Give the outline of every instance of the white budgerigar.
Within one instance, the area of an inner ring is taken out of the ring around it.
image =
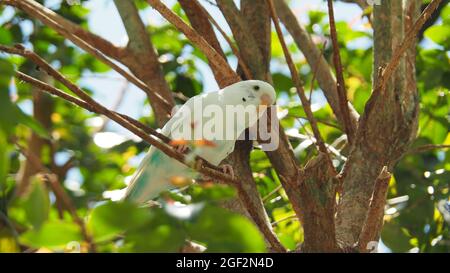
[[[173,116],[162,129],[162,133],[174,140],[182,139],[188,143],[192,140],[202,140],[209,144],[198,147],[192,147],[190,157],[199,156],[217,166],[233,151],[237,138],[248,128],[254,125],[264,112],[264,106],[275,104],[276,96],[274,88],[266,82],[254,80],[249,80],[236,83],[215,92],[198,95],[189,99]],[[172,189],[179,185],[175,181],[181,177],[190,179],[195,178],[197,174],[185,165],[166,155],[152,146],[135,173],[127,189],[125,199],[139,203],[144,203],[156,197],[163,191]],[[224,170],[232,174],[232,170],[227,165]],[[180,145],[177,150],[184,151],[186,146]],[[207,133],[211,131],[217,134]]]

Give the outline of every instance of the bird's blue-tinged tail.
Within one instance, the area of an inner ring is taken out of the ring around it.
[[[159,150],[152,147],[141,163],[134,175],[128,187],[125,195],[125,199],[137,203],[144,203],[158,196],[161,192],[171,188],[170,181],[167,180],[168,168],[168,159],[171,159]]]
[[[187,167],[175,159],[171,158],[161,151],[153,147],[152,146],[135,173],[128,187],[124,199],[140,204],[144,203],[159,196],[160,193],[164,191],[173,189],[180,185],[176,182],[176,178],[183,177],[189,180],[195,177],[195,173]]]

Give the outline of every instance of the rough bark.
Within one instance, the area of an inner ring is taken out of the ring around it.
[[[260,66],[264,69],[264,76],[261,78],[271,83],[270,67],[271,53],[271,22],[269,8],[266,0],[242,0],[240,4],[241,4],[241,11],[243,18],[247,23],[248,26],[252,31],[249,33],[253,36],[262,58]]]
[[[403,20],[403,9],[399,7],[397,1],[383,1],[382,5],[375,5],[374,10],[374,18],[373,22],[374,28],[374,91],[366,106],[365,111],[360,121],[356,141],[351,151],[343,171],[343,195],[340,201],[337,217],[337,234],[339,242],[349,246],[354,245],[357,241],[366,218],[375,183],[383,167],[387,166],[390,171],[405,152],[416,135],[418,114],[418,94],[416,89],[407,89],[403,83],[392,83],[395,76],[389,80],[385,88],[379,88],[379,84],[382,79],[380,69],[390,62],[393,55],[393,48],[398,45],[398,39],[393,37],[400,34],[404,30],[394,29],[400,25],[398,20]],[[400,64],[400,71],[405,71],[404,65]]]
[[[304,242],[301,248],[301,252],[339,252],[340,250],[336,242],[335,229],[335,208],[336,200],[335,200],[337,180],[334,176],[334,171],[327,163],[327,157],[323,154],[321,154],[309,162],[299,178],[300,198],[300,202],[303,212],[303,219],[302,224],[304,232]]]
[[[384,213],[388,189],[391,176],[386,167],[382,171],[375,184],[375,188],[370,203],[370,205],[365,222],[358,240],[358,251],[365,252],[372,251],[370,242],[374,242],[378,243],[380,237],[383,224]]]

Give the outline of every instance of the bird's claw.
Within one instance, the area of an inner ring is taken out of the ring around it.
[[[220,168],[221,168],[223,173],[230,175],[234,180],[235,177],[234,170],[232,166],[229,164],[223,164],[225,165],[221,165]]]
[[[177,145],[176,147],[175,145],[175,150],[179,153],[185,154],[187,152],[188,148],[188,146],[186,145]]]

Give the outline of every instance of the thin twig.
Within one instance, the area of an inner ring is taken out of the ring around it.
[[[147,93],[152,100],[156,100],[166,107],[169,114],[172,108],[170,103],[159,94],[153,90],[137,77],[124,69],[109,59],[109,56],[123,63],[123,60],[128,53],[124,49],[116,47],[107,41],[79,27],[75,24],[59,16],[52,11],[34,1],[27,1],[7,1],[6,4],[14,6],[22,10],[31,16],[36,18],[53,29],[61,35],[71,41],[76,45],[110,67],[139,88]]]
[[[299,220],[296,214],[288,216],[287,216],[283,218],[273,222],[270,224],[273,226],[277,225],[282,222],[289,220],[299,221]]]
[[[344,129],[347,135],[349,143],[352,143],[353,138],[355,130],[352,125],[348,104],[347,93],[344,79],[339,47],[335,22],[333,4],[332,0],[328,0],[328,9],[329,17],[330,31],[333,47],[333,62],[335,67],[337,80],[337,89],[340,106],[342,112]]]
[[[394,52],[393,56],[383,71],[379,86],[376,87],[382,91],[388,83],[391,77],[400,63],[401,60],[406,51],[412,46],[416,39],[415,39],[418,34],[424,25],[433,14],[438,7],[442,0],[432,0],[432,2],[428,5],[414,24],[409,30],[405,36],[402,42]]]
[[[317,122],[312,112],[310,103],[307,98],[297,70],[293,61],[293,60],[283,36],[283,34],[280,25],[278,16],[272,0],[267,0],[270,8],[272,19],[274,23],[277,34],[285,56],[286,61],[290,70],[291,74],[294,84],[303,106],[305,112],[309,121],[314,134],[319,151],[327,155],[328,160],[327,160],[331,167],[333,166],[328,150],[318,128]]]
[[[186,36],[189,40],[205,54],[211,62],[212,68],[226,76],[226,85],[230,85],[237,82],[241,80],[237,73],[231,69],[229,65],[211,45],[200,35],[193,29],[188,25],[177,15],[163,4],[160,0],[147,0],[147,2],[163,16],[167,20]]]
[[[274,0],[279,18],[284,25],[286,29],[294,40],[297,47],[301,50],[312,69],[317,69],[317,81],[338,120],[341,125],[343,124],[343,118],[338,95],[337,92],[337,85],[335,77],[326,59],[320,53],[320,51],[314,42],[310,34],[302,27],[295,14],[290,8],[285,0]],[[354,109],[350,103],[348,106],[350,110],[353,126],[356,127],[360,115]]]
[[[92,99],[89,103],[72,96],[56,88],[29,76],[21,72],[17,72],[17,77],[21,80],[29,83],[40,88],[40,89],[49,93],[55,95],[81,107],[89,111],[104,115],[130,131],[141,138],[148,143],[159,149],[170,157],[179,161],[187,166],[196,170],[210,177],[235,185],[238,181],[223,173],[219,167],[213,165],[202,158],[197,157],[195,163],[192,164],[185,161],[185,156],[175,151],[172,146],[169,146],[172,140],[153,129],[128,116],[109,110]],[[163,142],[159,141],[153,137],[160,138]]]
[[[411,154],[421,153],[428,152],[434,150],[444,149],[445,150],[450,149],[450,145],[443,145],[445,144],[439,145],[432,144],[428,144],[426,145],[421,146],[414,148],[412,148],[406,153]]]
[[[253,79],[252,73],[251,72],[248,66],[243,59],[239,51],[239,50],[234,44],[227,34],[221,27],[217,22],[202,5],[199,4],[210,21],[216,28],[221,34],[224,39],[226,40],[232,51],[238,60],[238,64],[241,68],[244,73],[245,77],[248,79]],[[195,1],[197,0],[192,0]]]
[[[141,138],[148,143],[159,149],[170,157],[179,161],[185,165],[198,171],[210,177],[233,184],[237,184],[237,180],[223,173],[221,169],[201,158],[197,157],[194,163],[186,162],[184,154],[179,153],[170,146],[150,136],[143,130],[136,126],[136,122],[129,122],[130,118],[126,118],[119,114],[111,111],[102,105],[98,103],[76,85],[70,81],[63,75],[51,66],[39,56],[33,52],[25,49],[20,45],[13,48],[1,45],[0,46],[0,51],[4,51],[9,53],[23,56],[29,59],[39,66],[44,71],[55,79],[60,82],[73,92],[84,102],[84,106],[88,107],[87,109],[106,116]],[[62,98],[69,99],[68,94],[64,94]],[[28,79],[32,77],[23,77],[23,72],[22,75],[23,79]],[[41,82],[41,86],[46,86],[46,84]],[[35,79],[33,81],[39,81]]]
[[[59,97],[63,99],[89,111],[94,113],[101,114],[101,112],[90,104],[67,93],[44,82],[38,80],[30,76],[19,71],[17,71],[16,75],[19,80],[26,82],[36,87],[40,90],[45,91],[51,94]],[[171,139],[152,128],[147,126],[136,120],[126,115],[114,111],[110,111],[113,113],[119,115],[126,120],[134,125],[148,134],[152,135],[160,139],[166,143],[170,143]]]
[[[270,197],[274,194],[276,193],[284,187],[281,185],[278,186],[272,191],[262,198],[263,203],[266,203],[269,199],[270,201]]]
[[[155,94],[151,99],[156,99],[166,106],[168,113],[171,109],[170,104],[163,98],[158,94],[150,90],[147,85],[130,73],[121,68],[109,60],[104,62],[127,79],[129,81],[134,84],[141,89]],[[33,60],[39,67],[44,68],[41,66],[48,66],[45,61],[33,52],[24,48],[22,45],[18,44],[13,47],[8,47],[0,44],[0,50],[8,53],[13,54],[19,55]],[[100,52],[95,53],[91,52],[90,53],[99,58],[101,58],[95,54],[103,54]],[[108,58],[104,56],[104,58]]]

